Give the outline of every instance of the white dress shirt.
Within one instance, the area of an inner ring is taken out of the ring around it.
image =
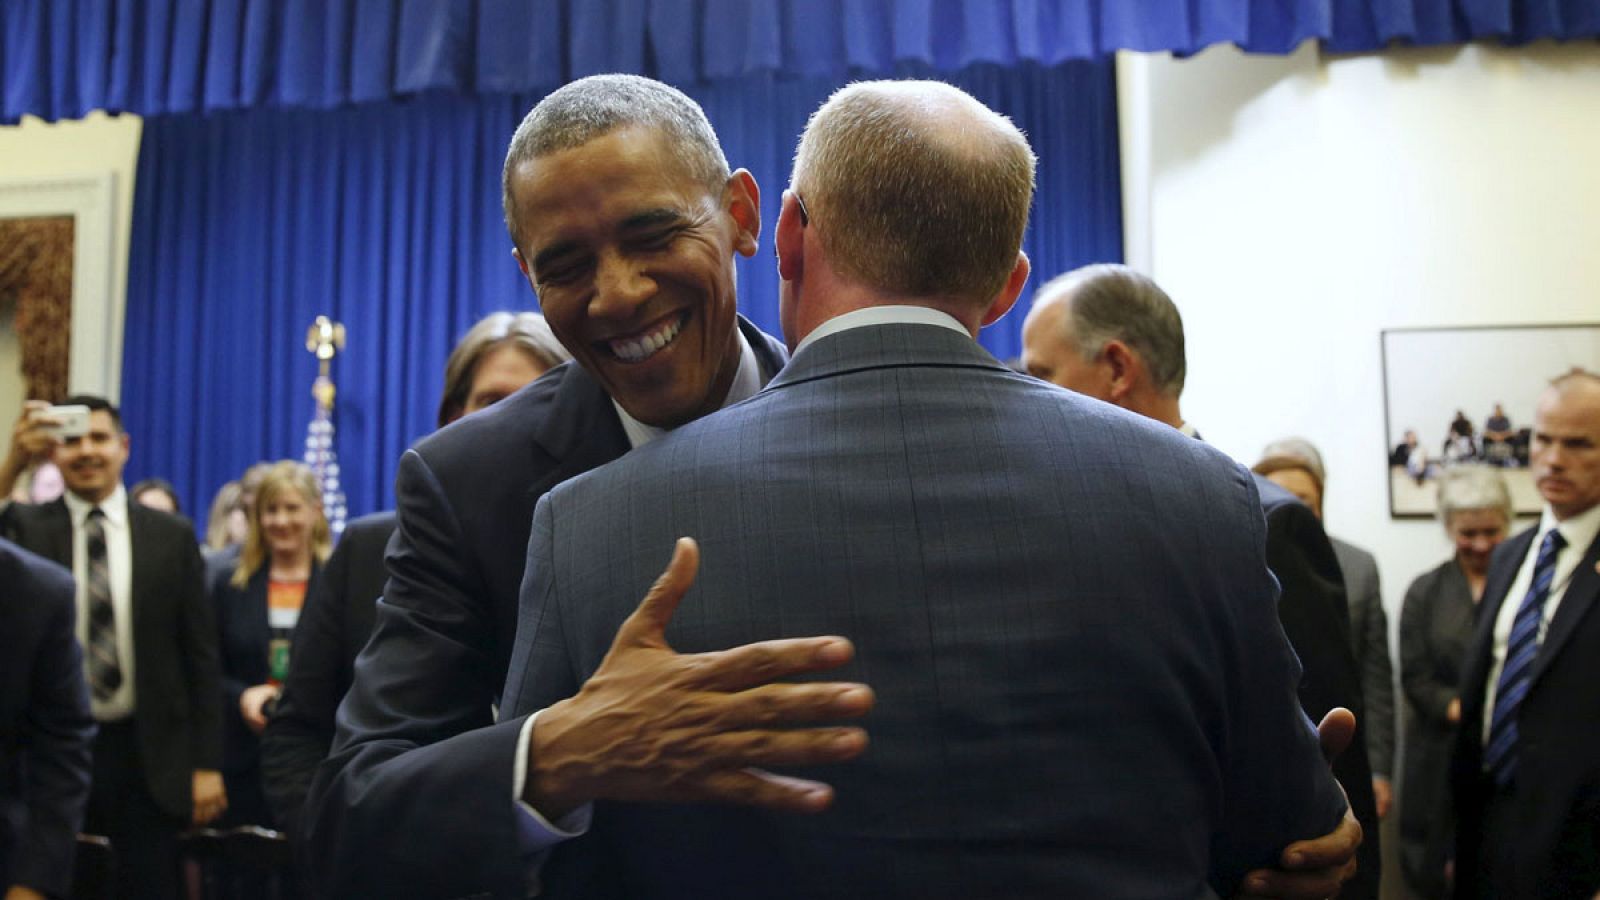
[[[104,702],[91,697],[91,711],[96,721],[107,722],[121,720],[132,716],[136,708],[136,696],[134,688],[136,659],[132,625],[131,575],[133,567],[127,493],[119,483],[113,493],[97,506],[103,512],[102,527],[105,540],[121,684]],[[89,632],[86,522],[94,505],[67,490],[62,496],[70,516],[72,529],[72,571],[76,583],[77,635],[82,646],[88,647]],[[87,655],[84,669],[87,677]]]
[[[959,321],[944,312],[926,307],[906,305],[886,305],[859,309],[837,316],[822,323],[802,340],[795,350],[796,355],[824,337],[856,328],[888,324],[923,324],[940,326],[959,332],[970,339],[973,335]]]
[[[1558,528],[1567,543],[1557,557],[1550,591],[1544,606],[1539,632],[1540,645],[1583,556],[1600,532],[1600,504],[1584,512],[1558,523],[1548,506],[1544,511],[1538,529],[1498,611],[1493,634],[1492,657],[1486,685],[1482,732],[1483,745],[1487,746],[1494,709],[1498,682],[1505,662],[1507,647],[1514,620],[1531,584],[1534,567],[1543,538],[1553,528]]]

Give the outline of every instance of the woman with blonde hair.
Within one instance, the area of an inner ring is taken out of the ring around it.
[[[322,507],[319,486],[309,469],[293,460],[270,464],[261,480],[237,566],[214,577],[212,596],[218,620],[225,730],[223,773],[230,805],[224,824],[272,824],[261,786],[259,739],[288,670],[291,637],[309,585],[332,550],[331,532]]]

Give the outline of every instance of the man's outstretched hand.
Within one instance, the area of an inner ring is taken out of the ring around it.
[[[1347,805],[1344,818],[1334,831],[1317,838],[1293,843],[1285,848],[1279,859],[1280,868],[1255,870],[1247,874],[1235,899],[1272,898],[1279,900],[1321,900],[1337,896],[1341,886],[1357,872],[1356,851],[1362,840],[1362,829]],[[1348,709],[1337,707],[1328,712],[1317,728],[1324,758],[1330,763],[1349,746],[1355,732],[1356,720]]]
[[[865,730],[854,727],[795,727],[804,723],[860,717],[872,708],[875,695],[867,685],[850,683],[781,683],[778,679],[842,666],[853,657],[853,645],[841,636],[765,641],[717,652],[678,655],[665,641],[664,629],[695,578],[699,560],[698,546],[690,537],[678,540],[671,562],[632,615],[622,625],[604,661],[576,695],[542,710],[532,732],[525,799],[547,817],[558,817],[592,800],[737,803],[798,812],[818,812],[832,803],[832,789],[826,784],[781,776],[763,770],[769,766],[808,766],[845,761],[860,755],[868,745]]]

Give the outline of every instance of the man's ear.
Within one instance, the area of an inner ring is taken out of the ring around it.
[[[741,168],[735,171],[729,178],[725,193],[728,211],[738,229],[734,243],[734,250],[744,257],[752,257],[756,252],[761,229],[760,200],[760,188],[749,171]]]
[[[528,261],[523,256],[518,248],[514,246],[511,251],[520,271],[531,288],[537,293],[537,289],[535,285]]]
[[[1031,264],[1026,254],[1019,250],[1015,265],[1000,293],[992,300],[981,321],[980,327],[985,327],[997,321],[1012,309],[1031,272]]]
[[[1110,390],[1112,402],[1119,403],[1134,389],[1141,375],[1142,361],[1136,351],[1121,340],[1113,339],[1107,342],[1100,354],[1110,368]]]
[[[778,259],[778,270],[780,278],[785,281],[796,281],[804,269],[804,225],[801,218],[798,196],[790,189],[783,192],[775,236],[775,248]]]

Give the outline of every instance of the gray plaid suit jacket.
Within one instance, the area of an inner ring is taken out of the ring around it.
[[[1329,832],[1346,808],[1295,695],[1299,667],[1276,618],[1276,586],[1263,561],[1264,523],[1251,477],[1212,448],[1147,420],[1009,371],[968,338],[935,325],[882,325],[843,331],[802,350],[764,392],[557,488],[537,505],[503,715],[523,714],[570,695],[597,668],[617,629],[668,560],[675,537],[691,535],[701,543],[701,574],[667,631],[679,651],[719,649],[754,640],[832,633],[852,638],[859,656],[840,676],[872,684],[879,702],[865,723],[873,744],[861,760],[805,774],[836,786],[835,808],[814,818],[725,808],[597,803],[591,833],[557,848],[545,870],[545,897],[1201,897],[1210,887],[1226,895],[1246,867],[1269,863],[1287,841]]]

